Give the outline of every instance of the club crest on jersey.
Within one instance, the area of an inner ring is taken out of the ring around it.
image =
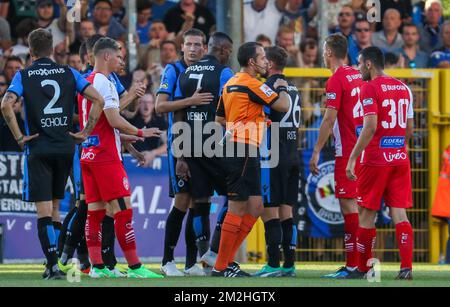
[[[163,83],[160,85],[160,89],[167,90],[169,87],[168,83]]]
[[[336,93],[327,93],[326,96],[328,100],[335,100],[337,97]]]
[[[363,100],[363,105],[366,106],[373,105],[374,102],[372,98],[368,98],[368,99]]]
[[[130,190],[128,189],[130,188],[128,178],[124,177],[123,180],[123,185],[126,190]]]
[[[316,218],[326,223],[334,225],[339,225],[344,223],[344,218],[341,212],[339,202],[335,196],[335,186],[334,177],[335,161],[329,161],[319,165],[319,175],[310,174],[307,180],[306,189],[306,193],[308,200],[308,204],[310,209]]]
[[[181,178],[178,182],[178,186],[179,188],[183,188],[185,185],[185,181],[182,179]]]
[[[270,87],[265,84],[263,84],[260,88],[260,89],[267,97],[271,97],[274,93],[274,92]]]

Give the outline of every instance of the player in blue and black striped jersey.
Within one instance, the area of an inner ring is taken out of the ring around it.
[[[70,133],[79,143],[85,140],[93,129],[103,109],[103,99],[97,91],[77,72],[67,66],[59,65],[51,60],[53,36],[47,31],[40,29],[34,31],[29,35],[30,53],[34,63],[28,68],[17,73],[2,102],[2,112],[12,132],[20,146],[24,147],[26,156],[24,171],[24,201],[36,203],[38,218],[38,233],[41,245],[47,260],[47,266],[43,278],[48,279],[61,279],[62,275],[57,265],[58,260],[56,231],[53,222],[59,215],[59,200],[64,198],[67,179],[72,168],[72,159],[74,152],[75,142],[69,137]],[[77,92],[94,102],[94,108],[89,117],[89,122],[84,131],[75,134],[71,133],[73,112],[77,97]],[[19,130],[12,106],[19,97],[24,97],[25,125],[25,135]]]
[[[189,182],[186,178],[177,176],[176,163],[177,162],[173,155],[171,146],[174,138],[172,131],[173,124],[180,119],[181,110],[187,107],[196,105],[209,104],[213,99],[212,93],[202,93],[196,92],[190,97],[175,101],[174,97],[179,76],[185,71],[188,66],[198,61],[204,56],[206,47],[206,37],[204,33],[196,29],[191,29],[184,34],[184,42],[182,46],[183,58],[176,62],[167,65],[163,74],[160,87],[157,94],[156,109],[157,113],[168,113],[169,117],[168,140],[169,181],[170,196],[175,198],[175,204],[168,217],[166,225],[164,248],[164,253],[161,270],[166,276],[183,276],[183,273],[176,268],[174,260],[174,249],[178,240],[181,231],[183,219],[191,204],[191,200]],[[197,253],[197,248],[195,242],[195,233],[193,227],[193,211],[191,208],[189,211],[185,236],[186,238],[186,258],[185,273],[189,275],[204,275],[202,270],[196,265]]]

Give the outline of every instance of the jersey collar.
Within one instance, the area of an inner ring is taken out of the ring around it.
[[[50,58],[46,57],[42,58],[40,58],[34,61],[33,63],[42,63],[46,64],[50,63],[54,63]]]

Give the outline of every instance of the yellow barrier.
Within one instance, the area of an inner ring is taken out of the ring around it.
[[[411,142],[411,148],[413,180],[413,189],[415,200],[415,208],[409,211],[415,228],[416,242],[415,261],[437,263],[446,235],[442,233],[443,227],[441,222],[431,217],[430,213],[436,189],[440,168],[441,155],[444,149],[450,142],[450,70],[419,70],[395,69],[386,71],[388,75],[401,79],[412,87],[415,98],[416,117],[415,122],[415,134],[419,137]],[[249,237],[247,250],[250,256],[249,260],[260,263],[265,260],[264,226],[260,221]],[[289,78],[303,80],[325,80],[331,76],[331,72],[326,69],[312,69],[290,68],[285,70],[285,75]],[[321,243],[319,248],[313,245],[306,251],[299,248],[298,252],[321,253],[343,253],[343,248],[330,247],[326,244]],[[307,91],[314,92],[316,100],[324,92],[324,88],[313,88],[303,89],[301,84],[299,89],[303,95]],[[383,247],[381,241],[375,252],[382,253],[394,253],[397,249]],[[381,236],[393,234],[393,228],[380,229]],[[384,237],[379,240],[384,242]]]

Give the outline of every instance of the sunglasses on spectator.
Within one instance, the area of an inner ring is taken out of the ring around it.
[[[351,13],[339,13],[339,17],[344,17],[342,16],[350,17],[354,14]]]
[[[0,82],[0,86],[6,86],[9,85],[5,82]]]
[[[362,28],[358,28],[354,30],[357,32],[370,32],[370,29],[366,28],[360,29]]]

